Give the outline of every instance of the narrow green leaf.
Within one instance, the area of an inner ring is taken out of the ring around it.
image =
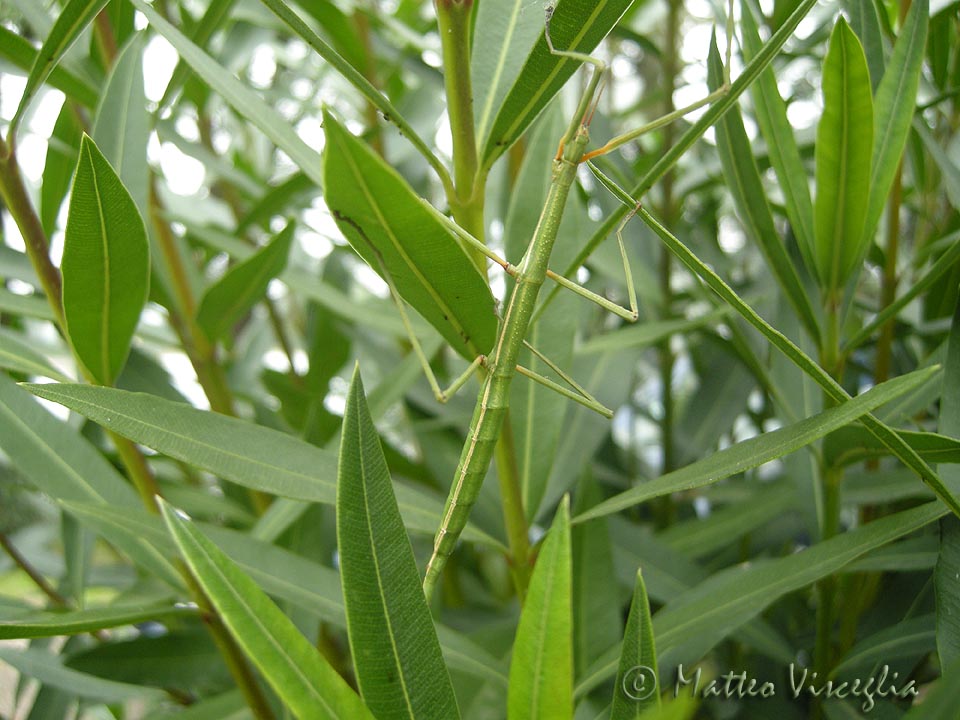
[[[29,72],[35,63],[38,51],[27,39],[9,29],[4,26],[0,26],[0,57],[19,69]],[[46,81],[53,87],[63,92],[68,97],[86,107],[91,108],[95,107],[98,99],[98,92],[85,81],[64,67],[54,67]]]
[[[569,499],[566,495],[558,508],[553,524],[539,553],[518,625],[511,662],[508,696],[508,719],[513,720],[561,720],[573,718],[573,661],[572,628],[571,549],[569,510]]]
[[[470,361],[493,348],[497,329],[492,296],[485,280],[451,233],[428,204],[421,200],[397,172],[335,120],[330,113],[324,113],[326,144],[324,156],[325,199],[340,229],[354,248],[379,275],[388,272],[403,298],[437,329],[459,353]]]
[[[954,209],[960,209],[960,162],[955,161],[946,151],[938,139],[934,137],[921,115],[916,115],[913,120],[913,127],[922,141],[926,150],[942,174],[940,179],[949,200]]]
[[[658,669],[651,614],[642,573],[638,568],[632,602],[622,645],[611,711],[611,720],[640,719],[648,709],[660,707]]]
[[[750,487],[749,502],[731,502],[726,506],[712,511],[708,517],[681,521],[670,526],[664,531],[658,534],[658,538],[669,545],[675,550],[695,559],[714,553],[737,542],[740,538],[776,519],[789,514],[796,500],[796,490],[790,483],[778,482],[765,487]]]
[[[336,514],[339,557],[348,631],[358,685],[365,703],[378,718],[459,718],[457,703],[422,589],[416,562],[393,495],[389,471],[365,399],[359,370],[356,366],[347,396],[340,450]]]
[[[576,60],[550,54],[545,37],[541,34],[527,57],[522,69],[497,109],[487,137],[480,139],[483,143],[481,166],[487,169],[521,136],[582,63]],[[591,53],[616,24],[631,4],[633,0],[561,0],[556,6],[550,25],[553,44],[557,49],[587,54]],[[535,6],[526,8],[527,12],[536,13]]]
[[[72,427],[56,419],[27,393],[4,374],[0,374],[0,446],[13,464],[41,491],[59,500],[83,502],[101,502],[122,507],[140,505],[137,496],[128,483],[106,459]]]
[[[54,317],[48,302],[41,294],[23,295],[13,293],[8,290],[0,288],[0,311],[15,315],[53,321]]]
[[[866,238],[871,239],[879,222],[906,145],[916,105],[916,99],[924,61],[929,15],[929,4],[925,2],[912,3],[876,93],[875,104],[875,122],[867,215],[864,229]]]
[[[106,4],[108,0],[69,0],[60,12],[36,57],[30,70],[19,105],[8,130],[9,137],[14,138],[19,125],[35,94],[47,79],[62,57],[96,15]]]
[[[288,434],[223,415],[199,410],[184,404],[141,393],[76,384],[26,385],[35,395],[64,405],[122,436],[242,486],[289,498],[333,505],[335,501],[337,461],[333,453],[318,448]],[[402,514],[409,525],[420,532],[432,534],[439,524],[443,502],[416,487],[398,485],[397,494]],[[496,540],[468,525],[464,536],[494,547],[503,547]]]
[[[762,434],[736,444],[677,470],[618,494],[576,518],[573,522],[581,522],[591,518],[614,513],[652,498],[679,491],[702,487],[761,464],[784,456],[853,421],[923,382],[940,368],[930,368],[901,376],[873,388],[859,396],[811,417],[772,432]]]
[[[262,541],[238,531],[206,524],[198,524],[202,531],[267,593],[339,628],[346,628],[345,612],[340,590],[340,579],[335,571],[276,545]],[[98,532],[139,538],[165,557],[170,557],[176,550],[160,519],[140,508],[117,510],[105,505],[64,503],[65,508]],[[465,636],[446,626],[440,624],[437,629],[444,656],[451,667],[505,687],[507,680],[504,664]]]
[[[287,214],[288,208],[300,207],[300,203],[309,204],[310,198],[316,194],[317,190],[312,180],[301,171],[297,171],[291,176],[275,186],[269,187],[256,204],[247,212],[237,228],[237,235],[243,235],[251,228],[258,225],[268,230],[270,220],[275,216]]]
[[[846,340],[843,346],[843,351],[848,352],[858,347],[864,342],[885,323],[894,317],[914,299],[922,294],[940,278],[953,269],[960,257],[960,232],[956,232],[936,241],[946,243],[948,248],[933,264],[922,277],[911,283],[909,289],[877,313],[870,322],[864,325],[851,337]]]
[[[300,718],[373,718],[360,699],[324,658],[256,584],[253,580],[176,510],[161,500],[161,509],[168,528],[192,574],[216,609],[221,620],[250,659],[258,668],[285,704]]]
[[[849,465],[869,459],[889,455],[889,449],[862,426],[849,426],[833,432],[825,439],[823,449],[825,463],[829,465]],[[899,431],[899,435],[922,457],[929,462],[940,463],[960,463],[960,440],[936,433],[909,431]]]
[[[813,339],[819,340],[819,328],[812,304],[799,275],[776,228],[760,175],[738,106],[734,106],[720,119],[715,127],[719,154],[725,180],[737,209],[737,214],[749,236],[760,249],[787,299],[795,310]],[[714,34],[711,40],[708,68],[709,85],[711,90],[717,89],[723,81],[723,67]]]
[[[787,593],[808,585],[835,572],[851,561],[871,550],[904,536],[940,518],[948,511],[940,503],[930,503],[919,507],[897,513],[834,537],[805,550],[776,560],[749,565],[716,581],[712,580],[669,604],[654,617],[654,630],[661,660],[665,664],[668,648],[676,657],[676,651],[697,647],[697,656]]]
[[[575,676],[579,676],[602,655],[605,650],[620,639],[623,633],[619,583],[609,581],[616,576],[613,546],[607,519],[600,518],[591,522],[580,524],[571,528],[572,563],[573,575],[572,579]],[[584,475],[577,489],[573,511],[577,513],[599,502],[604,497],[599,485],[588,471]]]
[[[225,275],[206,291],[201,301],[197,316],[198,323],[210,339],[219,339],[265,296],[270,281],[281,273],[285,267],[294,236],[294,223],[289,223],[273,240],[249,258],[231,268]]]
[[[0,367],[28,374],[46,377],[63,382],[71,382],[68,378],[58,370],[41,354],[30,345],[30,339],[19,333],[0,327]]]
[[[109,386],[118,375],[126,359],[134,331],[147,298],[149,281],[149,248],[143,221],[132,198],[110,165],[89,137],[84,135],[72,190],[61,267],[63,278],[63,303],[67,333],[78,358],[99,383]]]
[[[476,33],[471,51],[471,79],[474,92],[474,112],[478,146],[483,147],[496,114],[503,102],[509,89],[516,81],[526,59],[538,38],[544,32],[544,16],[536,5],[532,5],[521,0],[487,0],[477,5],[475,25],[484,31]],[[526,187],[519,182],[516,187],[521,190]],[[532,154],[527,157],[538,157]]]
[[[801,158],[794,131],[787,117],[787,107],[780,94],[773,68],[768,66],[758,76],[756,82],[750,87],[755,117],[766,143],[771,164],[775,172],[784,197],[785,209],[803,257],[810,272],[815,271],[814,253],[815,249],[813,209],[806,170]],[[741,5],[741,33],[745,61],[750,62],[760,53],[762,46],[752,4],[745,1]]]
[[[452,190],[452,182],[448,171],[433,152],[389,100],[362,74],[325,42],[282,0],[261,0],[265,5],[286,24],[351,84],[375,107],[381,111],[387,120],[397,125],[401,132],[422,155],[437,173],[448,192]],[[301,164],[300,169],[308,173],[306,168]]]
[[[165,633],[144,632],[132,637],[92,646],[71,654],[66,663],[68,667],[103,679],[165,689],[172,689],[200,696],[210,691],[228,687],[231,681],[230,673],[211,636],[200,621],[169,626]]]
[[[960,656],[960,518],[952,516],[940,521],[939,553],[934,574],[934,585],[936,601],[936,635],[938,655],[943,668],[954,663]],[[960,301],[955,308],[947,345],[942,392],[940,402],[939,431],[942,435],[960,439]],[[955,493],[960,493],[960,467],[953,465],[938,468],[946,486]]]
[[[146,33],[139,33],[124,47],[113,65],[96,112],[92,139],[111,165],[130,194],[144,218],[148,215],[148,181],[150,168],[147,159],[147,145],[150,137],[151,127],[144,88],[143,53],[146,42]]]
[[[78,154],[83,131],[74,109],[69,102],[64,102],[48,144],[41,185],[40,200],[40,215],[43,228],[48,237],[54,232],[61,207],[70,185],[74,170],[77,165]]]
[[[824,288],[831,293],[839,289],[855,270],[863,254],[862,247],[871,239],[864,235],[871,175],[874,120],[873,103],[869,73],[863,51],[858,39],[841,16],[834,29],[823,67],[824,110],[818,126],[815,150],[816,172],[816,196],[814,206],[817,271]]]
[[[671,320],[644,322],[623,327],[611,332],[605,332],[587,340],[577,347],[576,352],[579,355],[602,353],[626,349],[637,350],[654,345],[668,337],[675,334],[685,335],[693,331],[721,320],[730,314],[731,309],[722,307],[692,319]]]
[[[152,699],[157,700],[164,697],[164,693],[156,689],[105,680],[64,667],[60,658],[37,648],[19,650],[9,647],[0,647],[0,660],[9,664],[25,676],[35,678],[44,684],[67,691],[73,695],[103,702],[120,703],[136,699]]]
[[[843,5],[850,19],[851,27],[860,39],[865,53],[870,73],[872,87],[875,93],[883,76],[886,62],[884,56],[884,40],[877,11],[877,6],[874,0],[844,0]]]
[[[212,0],[207,6],[201,19],[191,33],[190,41],[200,48],[205,48],[217,30],[221,28],[229,17],[231,11],[236,3],[236,0]],[[190,76],[190,66],[181,57],[176,65],[159,104],[159,108],[165,108],[171,103],[174,97]]]
[[[39,490],[63,504],[71,502],[100,504],[126,512],[142,509],[142,505],[136,493],[109,461],[73,427],[54,418],[33,398],[4,374],[0,374],[0,447],[12,463]],[[176,573],[168,562],[139,537],[106,535],[107,540],[148,568],[155,575],[176,586],[178,582]]]
[[[175,620],[195,616],[196,610],[186,607],[174,607],[167,603],[151,605],[117,606],[60,612],[44,612],[21,615],[11,620],[0,620],[0,639],[33,638],[63,635],[71,635],[151,621]]]
[[[679,661],[687,662],[700,656],[786,594],[807,586],[842,569],[847,564],[873,550],[911,533],[944,516],[949,511],[937,502],[897,513],[844,533],[799,552],[778,559],[749,564],[707,581],[679,596],[653,616],[653,626],[660,664],[667,665]],[[595,669],[591,682],[597,682],[613,676],[618,666],[614,656],[601,668]]]
[[[847,654],[843,656],[831,672],[834,678],[847,677],[858,672],[866,671],[864,676],[875,666],[891,663],[902,658],[918,660],[934,650],[935,643],[934,616],[931,614],[913,618],[889,625],[858,642]]]
[[[636,212],[641,218],[658,236],[673,254],[740,315],[789,360],[815,381],[836,402],[845,402],[850,396],[834,379],[788,338],[769,324],[711,269],[705,264],[644,208],[640,207]],[[935,492],[937,496],[951,511],[960,516],[960,505],[955,494],[946,487],[937,473],[892,429],[872,415],[867,413],[862,421],[905,465],[911,469]]]
[[[82,527],[76,518],[69,513],[63,512],[60,518],[60,536],[62,544],[65,568],[59,590],[63,596],[70,599],[75,607],[84,609],[87,584],[91,569],[95,536],[86,528]]]
[[[151,26],[175,48],[183,61],[190,65],[200,78],[223,97],[240,115],[248,120],[290,157],[297,166],[317,184],[321,184],[320,161],[319,155],[302,140],[287,120],[257,94],[220,65],[176,28],[168,22],[149,4],[143,0],[130,0],[133,5],[146,16]]]

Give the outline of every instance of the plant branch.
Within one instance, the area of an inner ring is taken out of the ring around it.
[[[470,21],[473,4],[471,0],[435,0],[442,50],[446,99],[453,144],[454,184],[455,190],[453,196],[448,198],[454,217],[460,225],[482,241],[485,235],[483,225],[484,187],[485,176],[478,172],[478,154],[475,135],[470,57]],[[482,256],[472,247],[466,250],[478,268],[485,273],[485,263]]]
[[[61,277],[59,271],[53,264],[49,256],[49,247],[46,235],[25,187],[17,160],[14,146],[9,145],[0,137],[0,193],[7,208],[19,228],[25,244],[27,253],[52,309],[57,323],[61,328],[65,326],[61,301],[62,289]]]
[[[30,579],[56,607],[63,608],[69,607],[70,603],[62,594],[58,592],[12,543],[6,533],[0,532],[0,545],[13,561]]]

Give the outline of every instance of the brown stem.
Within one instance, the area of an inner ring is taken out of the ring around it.
[[[70,602],[52,586],[12,543],[5,533],[0,532],[0,545],[13,561],[49,599],[56,607],[65,608],[70,606]]]
[[[96,16],[94,28],[95,38],[106,68],[110,68],[114,63],[118,53],[118,49],[116,39],[110,21],[108,10],[104,9]]]
[[[50,260],[48,242],[40,220],[36,213],[22,178],[14,147],[0,138],[0,193],[7,208],[17,225],[24,240],[28,256],[35,270],[52,309],[58,325],[64,328],[64,319],[61,301],[62,287],[60,273]]]

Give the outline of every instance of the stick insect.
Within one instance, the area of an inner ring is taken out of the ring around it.
[[[416,337],[397,288],[382,256],[357,225],[345,217],[338,218],[351,224],[378,263],[435,397],[443,403],[480,369],[484,375],[468,434],[434,540],[433,552],[426,569],[422,588],[429,599],[466,523],[492,459],[508,405],[510,385],[515,374],[523,375],[609,418],[614,414],[525,339],[535,315],[540,289],[547,278],[628,321],[638,320],[637,299],[622,232],[639,207],[638,202],[615,231],[628,287],[628,307],[624,307],[548,269],[548,264],[567,199],[581,164],[610,151],[723,96],[730,89],[729,68],[732,43],[732,0],[727,11],[727,52],[723,86],[696,103],[677,110],[649,124],[619,136],[595,150],[588,151],[589,128],[597,106],[606,66],[602,60],[582,53],[555,48],[549,31],[554,6],[545,9],[544,37],[550,53],[590,66],[590,77],[553,160],[552,177],[538,225],[524,255],[517,266],[509,263],[444,215],[443,222],[466,245],[478,251],[514,278],[514,287],[504,307],[494,345],[488,354],[477,356],[446,390],[442,390]],[[563,386],[518,364],[519,353],[524,346],[567,384]]]

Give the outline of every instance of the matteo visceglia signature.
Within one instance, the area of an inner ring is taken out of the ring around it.
[[[803,695],[825,699],[860,699],[863,712],[868,712],[875,708],[875,698],[902,699],[916,697],[918,692],[914,681],[898,682],[899,673],[884,665],[875,677],[822,680],[816,671],[791,663],[788,672],[788,687],[784,688],[788,696],[798,699]],[[767,698],[776,696],[782,691],[775,682],[753,678],[744,671],[728,671],[704,684],[700,667],[687,676],[682,664],[677,667],[673,691],[674,698],[685,692],[692,697],[724,699]],[[624,673],[620,690],[628,697],[638,701],[648,698],[658,689],[655,672],[647,666],[637,666]]]

